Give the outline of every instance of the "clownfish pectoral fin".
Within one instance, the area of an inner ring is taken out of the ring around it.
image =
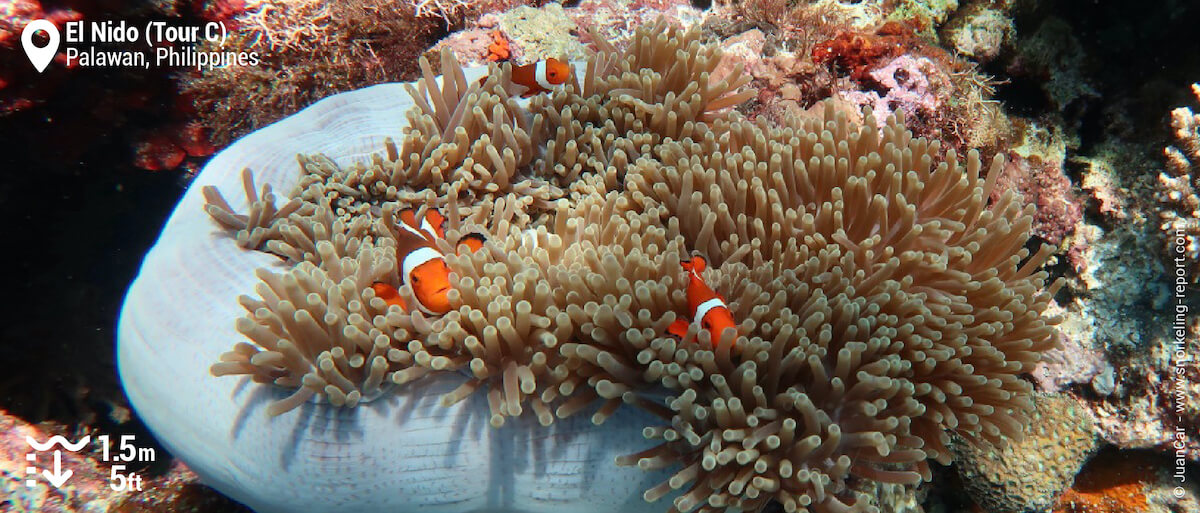
[[[668,327],[666,331],[668,335],[676,337],[681,340],[686,338],[690,321],[681,316],[673,322]]]
[[[470,252],[475,252],[482,248],[486,240],[485,236],[477,232],[468,234],[460,238],[457,245],[460,246],[466,246]]]
[[[403,299],[396,288],[388,284],[380,282],[374,282],[371,287],[374,291],[376,296],[384,300],[389,306],[394,305],[398,306],[403,310],[407,311],[407,306]]]

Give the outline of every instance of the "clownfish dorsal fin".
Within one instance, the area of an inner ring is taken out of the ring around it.
[[[433,241],[444,237],[444,227],[445,217],[435,208],[422,208],[406,207],[399,212],[399,228],[410,233],[417,235],[429,241]]]
[[[411,228],[417,229],[419,226],[416,219],[417,215],[416,208],[412,207],[405,207],[399,211],[399,218],[401,222]]]
[[[689,261],[681,261],[680,264],[683,269],[688,272],[694,274],[698,277],[707,267],[707,260],[702,256],[698,254],[694,254]]]
[[[466,246],[472,253],[482,248],[487,238],[482,234],[477,232],[473,232],[461,237],[455,246]]]
[[[430,236],[435,239],[440,239],[444,238],[444,227],[446,220],[445,216],[437,208],[431,207],[427,207],[421,217],[419,228]]]

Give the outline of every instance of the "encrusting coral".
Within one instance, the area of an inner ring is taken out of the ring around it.
[[[935,141],[913,138],[900,117],[853,126],[828,103],[823,115],[778,126],[749,122],[729,108],[751,97],[741,73],[713,77],[720,53],[699,42],[699,34],[660,23],[642,28],[624,52],[602,42],[583,74],[565,88],[521,103],[507,89],[508,66],[494,66],[488,78],[470,85],[451,56],[443,53],[441,82],[422,61],[425,76],[411,92],[417,104],[403,138],[367,164],[341,169],[321,156],[301,156],[303,177],[290,202],[279,208],[245,181],[251,212],[239,217],[210,189],[208,211],[246,247],[277,254],[290,268],[281,274],[260,270],[259,298],[241,298],[247,312],[237,329],[248,337],[211,368],[216,375],[242,374],[297,391],[269,409],[277,414],[313,397],[351,407],[384,390],[436,372],[463,371],[473,378],[441,399],[450,405],[478,391],[488,396],[493,426],[531,410],[543,425],[588,409],[597,425],[625,404],[658,413],[665,425],[645,427],[644,435],[662,444],[617,462],[649,469],[676,466],[675,476],[644,493],[650,502],[683,488],[671,511],[759,510],[774,499],[788,511],[870,511],[869,501],[848,485],[855,479],[912,484],[931,477],[926,460],[950,461],[948,429],[967,439],[998,442],[1021,433],[1032,387],[1022,378],[1052,344],[1052,319],[1041,315],[1058,284],[1045,288],[1047,248],[1032,256],[1027,249],[1032,213],[1009,191],[988,202],[1003,162],[985,168],[974,151],[964,160]],[[452,274],[451,310],[443,315],[386,304],[370,284],[388,282],[412,305],[412,288],[398,282],[395,234],[398,213],[404,207],[443,209],[448,220],[445,238],[437,243]],[[681,263],[694,251],[709,257],[703,279],[724,296],[739,325],[716,339],[693,322],[682,339],[667,335],[666,327],[688,311]],[[474,231],[487,235],[482,250],[456,252],[459,238]],[[656,401],[661,386],[673,396]]]
[[[1034,394],[1034,407],[1022,439],[997,446],[990,443],[973,443],[961,441],[953,446],[957,468],[967,491],[986,511],[999,513],[1048,510],[1053,506],[1058,496],[1068,487],[1099,445],[1094,423],[1082,403],[1067,395]]]

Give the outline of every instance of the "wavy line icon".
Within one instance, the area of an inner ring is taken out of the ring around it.
[[[55,435],[45,442],[40,443],[30,436],[26,436],[26,441],[35,451],[42,452],[46,451],[52,448],[56,445],[60,445],[66,450],[72,452],[76,452],[85,446],[90,440],[90,435],[85,436],[72,445],[67,439],[60,435]]]

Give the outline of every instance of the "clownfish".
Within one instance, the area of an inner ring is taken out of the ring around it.
[[[688,274],[687,297],[689,308],[692,318],[699,324],[701,328],[709,332],[711,341],[715,345],[724,331],[731,328],[736,330],[736,325],[732,314],[722,296],[718,294],[705,283],[700,275],[707,267],[707,262],[702,256],[693,256],[691,260],[679,263]],[[687,335],[689,321],[685,318],[679,318],[668,327],[667,332],[672,335],[682,339]]]
[[[400,219],[408,227],[415,227],[435,239],[444,238],[444,225],[446,218],[436,209],[428,209],[419,224],[415,219],[416,214],[415,209],[410,207],[405,209],[400,212]]]
[[[450,271],[441,252],[434,242],[445,237],[444,226],[446,218],[436,209],[428,209],[418,223],[415,210],[409,208],[400,212],[400,222],[396,231],[397,249],[397,258],[400,264],[400,282],[410,284],[414,296],[424,309],[435,314],[442,314],[450,310],[448,295],[451,285],[449,277]],[[407,311],[408,307],[395,286],[376,281],[372,286],[374,293],[389,305],[396,305]],[[459,245],[465,245],[472,251],[479,249],[485,240],[481,234],[474,233],[464,236]]]
[[[407,304],[399,294],[398,290],[394,287],[385,283],[379,282],[375,282],[372,286],[376,296],[384,300],[387,305],[394,305],[398,306],[403,310],[408,310]]]
[[[461,246],[466,246],[472,253],[482,248],[484,243],[486,240],[482,234],[476,233],[472,233],[464,236],[459,240],[458,245]]]
[[[512,67],[512,82],[525,87],[526,91],[521,95],[525,98],[548,91],[563,84],[570,78],[571,68],[569,64],[554,58],[549,58],[544,61],[540,61],[530,64]]]

